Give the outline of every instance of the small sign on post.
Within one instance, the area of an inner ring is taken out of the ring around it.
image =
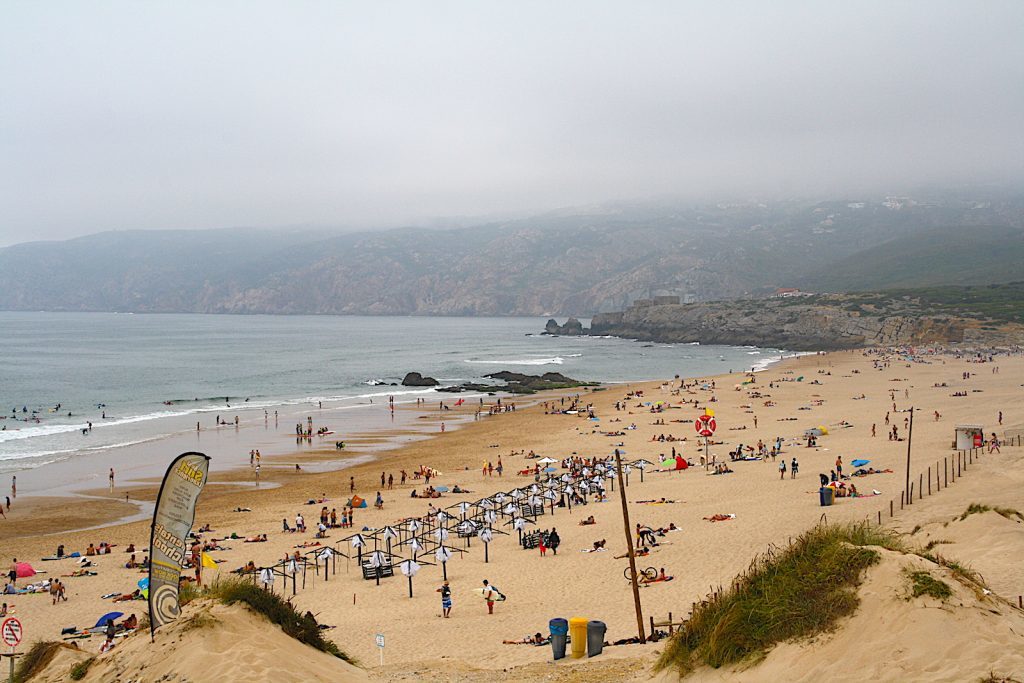
[[[22,623],[16,618],[10,617],[5,619],[0,627],[0,634],[2,634],[2,639],[5,644],[12,648],[16,647],[22,641]]]
[[[13,683],[14,679],[15,661],[15,648],[21,642],[23,634],[22,625],[19,619],[12,617],[8,617],[0,625],[0,639],[11,648],[10,657],[10,681]]]
[[[377,633],[375,636],[375,641],[380,653],[380,665],[383,666],[384,656],[385,640],[385,636],[381,633]]]

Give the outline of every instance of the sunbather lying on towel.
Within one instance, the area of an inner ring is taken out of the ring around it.
[[[703,519],[711,522],[726,521],[731,520],[736,518],[735,514],[720,514],[715,514],[709,517],[704,517]]]
[[[645,576],[641,576],[640,582],[646,584],[650,584],[660,582],[670,581],[674,579],[674,576],[667,576],[664,568],[661,568],[658,575],[654,579],[649,579]]]
[[[531,636],[527,636],[520,640],[502,640],[503,644],[515,644],[513,645],[525,644],[539,646],[545,645],[550,643],[550,639],[538,632]]]
[[[592,515],[587,518],[579,522],[579,525],[583,526],[596,524],[595,517]]]

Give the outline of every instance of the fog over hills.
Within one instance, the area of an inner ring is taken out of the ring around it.
[[[763,296],[780,287],[800,287],[816,291],[842,291],[943,284],[981,284],[1019,280],[1024,256],[1024,196],[1005,195],[974,198],[948,193],[941,199],[886,197],[687,206],[663,202],[623,202],[579,210],[568,209],[524,219],[448,229],[428,228],[341,233],[304,229],[107,232],[66,241],[25,243],[0,249],[0,310],[313,314],[532,315],[586,315],[623,308],[635,299],[670,293],[694,301]]]

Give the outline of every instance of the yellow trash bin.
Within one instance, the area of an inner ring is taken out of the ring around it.
[[[588,619],[577,617],[569,619],[569,629],[571,644],[571,656],[574,658],[582,658],[586,656],[587,648],[587,633]]]

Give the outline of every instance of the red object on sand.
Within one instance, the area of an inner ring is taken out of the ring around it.
[[[36,571],[34,569],[29,563],[20,562],[16,564],[16,569],[18,578],[28,578],[36,575]]]

